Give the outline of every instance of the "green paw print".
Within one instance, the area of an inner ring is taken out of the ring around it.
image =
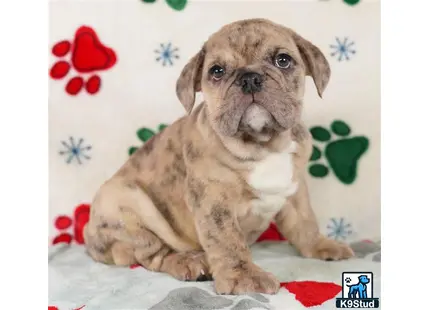
[[[369,139],[363,136],[350,136],[351,130],[349,126],[344,122],[339,120],[334,120],[330,127],[330,131],[323,127],[319,126],[312,127],[310,131],[314,140],[325,144],[324,152],[314,144],[312,154],[310,159],[311,163],[309,167],[309,172],[313,177],[320,178],[326,177],[329,173],[329,168],[330,167],[338,180],[345,184],[352,184],[356,179],[359,160],[369,147]],[[324,155],[326,159],[329,167],[318,162]],[[336,135],[336,138],[331,135]]]
[[[361,1],[359,0],[344,0],[345,3],[350,5],[352,6],[357,4]]]
[[[165,0],[170,7],[178,11],[180,11],[184,9],[187,3],[187,0]],[[153,3],[157,0],[142,0],[143,2],[148,3]]]
[[[157,132],[151,129],[144,127],[137,130],[136,134],[140,141],[141,141],[144,143],[149,140],[152,136],[154,136]],[[133,146],[129,148],[128,152],[130,156],[139,148],[137,147]],[[160,124],[158,127],[158,132],[160,132],[169,125],[164,124]]]

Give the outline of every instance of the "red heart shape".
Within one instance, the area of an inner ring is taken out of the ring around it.
[[[95,31],[91,28],[87,26],[81,26],[76,32],[72,52],[72,62],[75,70],[82,73],[86,73],[101,70],[105,70],[111,68],[116,62],[116,55],[114,51],[101,43]]]
[[[294,282],[281,283],[281,287],[285,287],[288,291],[294,294],[296,299],[306,307],[310,307],[320,305],[326,301],[335,297],[342,289],[342,287],[334,283],[328,282],[304,281],[292,281]]]
[[[77,207],[76,208],[74,212],[74,235],[75,241],[79,244],[83,244],[84,242],[83,233],[83,229],[86,224],[89,220],[90,212],[90,205],[88,204],[82,204]]]

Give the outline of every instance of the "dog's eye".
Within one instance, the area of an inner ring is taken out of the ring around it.
[[[218,65],[215,65],[210,68],[209,73],[215,80],[220,80],[225,73],[225,69]]]
[[[278,54],[275,59],[275,64],[277,67],[285,69],[285,68],[289,68],[291,64],[292,60],[292,59],[288,54],[282,53],[280,54]]]

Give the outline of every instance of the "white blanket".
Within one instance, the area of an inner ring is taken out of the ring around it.
[[[180,282],[165,274],[148,271],[141,267],[136,268],[107,266],[91,260],[82,246],[61,244],[49,248],[49,305],[60,310],[72,309],[99,310],[199,310],[226,309],[239,310],[262,309],[306,309],[310,307],[314,309],[335,309],[335,297],[342,297],[342,273],[346,271],[373,272],[373,297],[379,297],[380,287],[380,243],[360,242],[352,244],[357,254],[357,258],[336,262],[329,262],[299,257],[293,248],[285,242],[261,242],[252,247],[254,261],[264,269],[275,274],[283,284],[278,294],[274,295],[253,294],[241,296],[215,295],[213,282]]]

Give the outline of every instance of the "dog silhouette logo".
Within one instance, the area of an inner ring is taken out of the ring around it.
[[[373,272],[342,272],[342,298],[336,298],[336,307],[339,308],[379,308],[379,298],[374,298],[373,293]]]
[[[359,276],[358,277],[358,283],[352,285],[348,284],[352,280],[349,278],[345,278],[346,286],[349,287],[348,295],[348,298],[361,298],[359,299],[367,298],[367,286],[370,282],[369,276],[365,275],[361,275]]]

